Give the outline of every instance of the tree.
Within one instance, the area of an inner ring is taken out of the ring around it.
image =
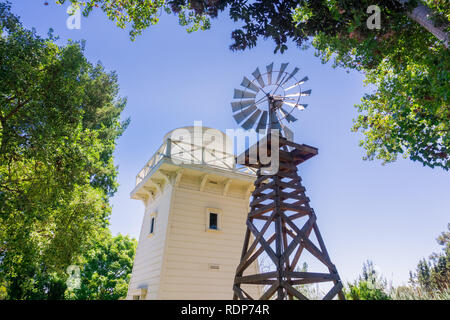
[[[83,263],[80,274],[81,278],[81,285],[79,289],[69,290],[66,294],[70,299],[93,300],[115,300],[126,297],[136,249],[137,241],[127,236],[120,235],[113,237],[107,232],[103,237],[95,241],[88,251],[84,254]]]
[[[111,209],[108,199],[117,189],[116,175],[117,170],[113,162],[113,153],[116,140],[126,128],[128,121],[120,122],[120,115],[127,101],[118,97],[117,76],[113,73],[106,73],[100,64],[93,65],[83,56],[83,43],[70,42],[65,47],[54,44],[56,39],[50,32],[47,38],[40,37],[34,31],[23,28],[18,18],[11,13],[9,2],[0,2],[0,204],[0,283],[6,284],[8,299],[60,298],[65,285],[59,285],[64,277],[67,266],[78,262],[83,251],[106,228]]]
[[[344,289],[346,299],[353,300],[389,300],[391,299],[388,293],[386,292],[387,288],[386,280],[383,279],[377,272],[374,267],[373,262],[367,260],[363,265],[363,271],[361,276],[355,281],[351,284],[349,283],[347,288]]]
[[[370,4],[366,1],[336,1],[311,1],[305,0],[295,1],[291,0],[281,1],[258,0],[249,4],[247,0],[217,0],[213,1],[197,0],[171,0],[167,1],[157,0],[131,1],[97,0],[82,1],[78,0],[68,0],[76,6],[87,4],[83,12],[86,16],[95,8],[100,8],[107,14],[109,19],[116,21],[119,27],[124,28],[130,23],[132,27],[130,33],[133,38],[142,33],[144,29],[158,22],[162,9],[169,13],[174,13],[179,16],[181,25],[193,24],[191,30],[206,29],[210,27],[209,18],[216,18],[219,12],[229,8],[229,15],[232,20],[243,22],[243,26],[233,32],[232,37],[235,42],[232,46],[233,49],[240,49],[254,46],[259,36],[272,39],[279,45],[278,50],[290,37],[300,44],[310,36],[318,32],[335,32],[336,22],[341,22],[337,15],[345,15],[355,19],[355,13],[363,15]],[[428,1],[386,0],[384,1],[371,1],[371,5],[380,5],[402,13],[425,28],[448,46],[448,36],[444,28],[440,23],[436,23],[430,16],[435,13],[429,7],[446,6],[440,1]],[[290,19],[292,11],[307,8],[314,16],[323,18],[322,22],[317,20],[299,27],[295,22]],[[67,0],[57,0],[62,5]],[[345,27],[345,24],[339,24],[338,28]],[[339,8],[341,6],[351,10]]]
[[[450,167],[450,111],[448,100],[449,85],[448,76],[449,65],[448,36],[450,13],[449,1],[386,0],[382,1],[357,0],[289,0],[283,1],[259,0],[249,3],[244,0],[210,1],[197,0],[139,1],[89,0],[84,12],[87,16],[95,7],[99,7],[121,27],[132,24],[131,34],[132,38],[151,25],[157,23],[162,9],[177,14],[181,25],[187,26],[189,31],[210,28],[209,18],[216,18],[219,12],[229,9],[229,16],[234,21],[240,23],[241,27],[232,32],[231,50],[243,50],[255,47],[260,38],[271,39],[276,43],[275,51],[286,51],[288,41],[292,41],[298,46],[313,45],[324,62],[334,59],[334,65],[363,72],[367,77],[366,83],[375,85],[376,91],[366,95],[357,107],[361,114],[355,121],[353,130],[362,132],[366,138],[360,142],[367,152],[365,159],[379,159],[386,163],[395,161],[400,154],[429,167],[440,167],[447,171]],[[367,10],[370,5],[379,5],[382,21],[379,29],[368,29],[366,22],[369,16]],[[69,0],[75,4],[80,4],[81,0]]]
[[[442,232],[440,236],[437,238],[437,242],[444,247],[441,253],[434,253],[427,259],[420,260],[416,268],[416,272],[414,273],[410,272],[410,281],[413,285],[418,286],[425,291],[429,293],[438,292],[448,292],[450,289],[450,224],[448,224],[446,232]]]
[[[0,283],[0,300],[2,300],[6,299],[7,295],[7,290],[6,285],[2,283],[1,285]]]
[[[312,41],[324,63],[334,58],[334,65],[346,68],[359,70],[366,75],[366,83],[374,85],[376,89],[373,93],[365,95],[361,104],[357,106],[360,113],[352,130],[362,132],[366,137],[360,144],[367,150],[366,159],[382,159],[385,163],[395,161],[399,154],[431,167],[439,166],[448,171],[450,164],[450,110],[448,106],[448,95],[449,89],[448,72],[450,63],[448,50],[435,39],[433,35],[423,31],[421,26],[410,21],[405,15],[390,13],[391,21],[384,23],[385,28],[375,32],[363,27],[362,23],[353,25],[346,33],[333,34],[319,33]],[[389,16],[389,12],[381,16]]]
[[[306,297],[311,300],[318,300],[326,294],[326,291],[324,294],[319,288],[319,284],[317,283],[315,284],[303,284],[294,286],[298,291]],[[298,272],[308,272],[308,263],[304,262],[301,268],[297,266],[295,271]],[[295,296],[294,299],[298,299]]]
[[[448,49],[448,34],[444,28],[436,24],[431,17],[434,15],[433,11],[429,8],[432,6],[436,7],[438,2],[439,1],[425,1],[429,5],[425,5],[418,1],[411,10],[407,12],[408,17],[409,17],[434,35],[438,39],[443,42]],[[400,0],[401,3],[406,4],[408,3],[408,0]]]

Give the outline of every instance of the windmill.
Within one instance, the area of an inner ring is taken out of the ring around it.
[[[270,128],[282,130],[287,138],[292,140],[293,136],[292,132],[287,125],[298,120],[291,114],[296,110],[304,110],[308,105],[300,102],[301,97],[310,96],[311,90],[302,90],[302,85],[308,80],[308,76],[298,80],[296,76],[299,70],[297,67],[290,73],[286,71],[288,63],[282,63],[279,71],[273,71],[273,63],[272,63],[266,67],[266,72],[262,74],[258,67],[252,74],[254,78],[251,82],[245,75],[241,83],[241,89],[235,89],[233,98],[237,100],[231,103],[234,118],[244,129],[248,130],[253,128],[259,132],[264,131]]]
[[[289,63],[282,63],[279,70],[274,70],[274,64],[270,63],[262,74],[258,67],[252,74],[251,80],[244,76],[239,89],[234,90],[234,99],[231,105],[234,118],[239,125],[246,130],[254,129],[267,135],[257,144],[256,153],[260,152],[260,146],[264,144],[265,154],[270,154],[272,139],[277,139],[279,158],[278,171],[269,175],[264,174],[264,169],[268,165],[261,162],[258,154],[256,164],[249,160],[250,148],[242,155],[246,165],[258,170],[246,223],[247,227],[241,258],[236,270],[233,288],[234,294],[233,299],[309,299],[299,290],[300,285],[329,282],[330,286],[322,299],[333,299],[336,295],[340,299],[344,299],[340,277],[330,258],[316,222],[317,218],[301,183],[301,179],[297,172],[297,165],[318,154],[318,149],[307,145],[293,142],[293,134],[288,125],[298,120],[293,114],[295,110],[304,110],[307,105],[300,101],[311,94],[311,90],[304,90],[303,85],[309,77],[297,78],[299,68],[295,68],[290,72],[286,71]],[[325,272],[309,272],[298,267],[306,253],[326,270]],[[271,270],[253,275],[248,267],[263,256],[270,258]],[[264,288],[260,297],[253,297],[243,288],[255,285]]]

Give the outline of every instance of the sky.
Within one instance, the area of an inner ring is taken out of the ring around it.
[[[299,77],[309,76],[307,89],[312,89],[312,95],[304,100],[309,108],[294,115],[299,119],[292,127],[296,141],[317,147],[319,155],[299,166],[299,171],[317,217],[317,222],[331,258],[344,281],[353,281],[361,272],[363,262],[370,258],[386,279],[396,285],[407,284],[410,270],[414,270],[419,260],[441,250],[435,239],[450,223],[450,175],[441,169],[432,169],[400,157],[396,163],[384,165],[379,161],[363,161],[364,151],[359,145],[363,134],[351,132],[353,120],[358,114],[354,106],[371,89],[363,85],[364,75],[332,68],[331,63],[324,64],[314,55],[314,49],[300,50],[291,44],[284,54],[274,54],[274,43],[261,40],[256,48],[243,52],[231,52],[228,47],[231,43],[231,32],[236,26],[223,14],[213,21],[211,30],[188,34],[179,24],[176,17],[163,14],[159,24],[146,30],[132,43],[127,30],[118,29],[101,11],[94,11],[89,17],[81,19],[80,29],[67,29],[67,5],[57,5],[51,0],[45,6],[42,0],[14,0],[12,6],[13,12],[20,16],[25,28],[34,27],[40,35],[45,36],[51,27],[60,38],[57,43],[63,45],[69,40],[86,40],[85,54],[92,63],[101,62],[107,70],[117,72],[120,86],[120,95],[128,100],[122,119],[131,118],[131,123],[123,136],[119,138],[114,156],[118,171],[119,189],[111,200],[113,208],[109,226],[113,234],[123,233],[138,238],[144,211],[143,202],[130,199],[136,175],[162,143],[163,136],[174,128],[193,125],[195,121],[202,121],[203,125],[223,130],[237,127],[230,109],[234,88],[238,87],[244,75],[248,76],[259,66],[261,70],[272,61],[276,66],[288,61],[291,71],[295,65],[300,68]]]

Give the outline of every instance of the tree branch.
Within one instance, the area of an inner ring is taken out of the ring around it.
[[[15,114],[25,105],[32,100],[30,99],[28,99],[23,102],[19,102],[13,110],[7,115],[3,118],[6,121],[12,117]]]
[[[444,28],[436,27],[431,17],[433,12],[425,5],[419,2],[417,6],[412,11],[407,13],[408,17],[409,17],[414,21],[418,23],[428,31],[434,35],[438,40],[442,41],[446,48],[448,48],[448,40],[449,42],[448,35]],[[408,0],[400,0],[401,4],[405,4],[409,2]]]

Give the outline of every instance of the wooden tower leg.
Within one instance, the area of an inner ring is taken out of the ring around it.
[[[237,267],[233,288],[234,292],[233,299],[297,299],[304,300],[308,298],[297,289],[299,285],[327,282],[332,282],[332,288],[323,296],[323,300],[336,298],[344,299],[341,280],[334,264],[332,263],[317,225],[315,212],[309,205],[309,199],[305,194],[305,189],[301,183],[301,179],[297,173],[297,165],[318,153],[316,149],[308,146],[295,144],[280,136],[279,171],[272,175],[262,175],[261,170],[262,166],[256,165],[258,169],[254,190],[246,223],[247,227],[240,263]],[[306,272],[299,271],[298,264],[305,250],[326,267],[328,273]],[[252,274],[245,273],[251,264],[258,261],[263,253],[270,258],[271,265],[275,266],[275,271]],[[252,297],[243,289],[242,285],[258,285],[265,288],[260,297]],[[311,239],[312,234],[315,235],[317,246]],[[287,151],[286,146],[290,147],[292,151]]]

